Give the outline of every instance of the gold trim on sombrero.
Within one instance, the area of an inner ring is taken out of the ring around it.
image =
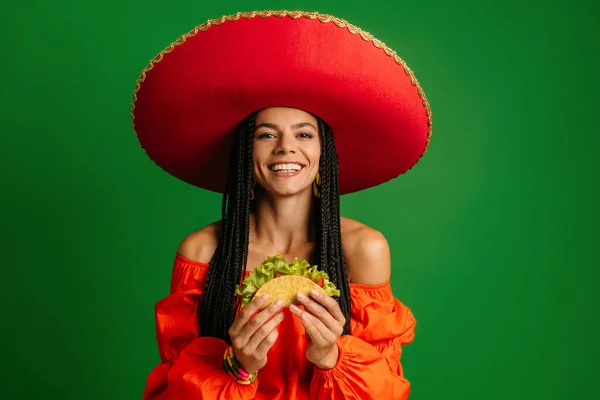
[[[425,108],[429,127],[426,145],[422,155],[428,150],[431,139],[433,122],[431,109],[424,92],[413,72],[399,56],[392,49],[385,45],[382,41],[375,38],[369,33],[351,24],[345,20],[325,14],[321,14],[317,12],[289,11],[284,10],[278,11],[269,11],[239,12],[235,14],[215,19],[210,19],[205,23],[195,27],[189,32],[184,34],[153,58],[142,71],[136,83],[131,104],[131,120],[133,129],[139,143],[139,138],[135,129],[135,104],[137,100],[137,94],[146,78],[146,73],[162,60],[165,54],[172,52],[176,47],[182,45],[189,38],[193,37],[201,31],[205,31],[213,25],[220,25],[226,22],[233,22],[243,18],[249,19],[257,17],[267,18],[273,16],[281,18],[288,17],[295,19],[301,18],[316,19],[323,23],[333,22],[337,27],[346,29],[352,34],[358,34],[363,40],[372,42],[374,46],[383,50],[385,54],[393,58],[397,64],[402,66],[405,74],[411,78],[411,82],[413,86],[417,87],[418,95],[422,98],[422,103]]]

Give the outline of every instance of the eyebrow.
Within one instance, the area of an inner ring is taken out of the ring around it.
[[[318,132],[318,129],[312,124],[308,122],[298,122],[300,123],[293,124],[291,128],[296,129],[308,126],[312,127],[314,130]],[[262,123],[257,125],[256,124],[255,130],[257,130],[262,127],[271,128],[271,129],[280,130],[279,126],[277,124],[269,123]]]

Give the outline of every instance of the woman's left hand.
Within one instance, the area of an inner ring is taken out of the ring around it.
[[[337,362],[339,351],[337,344],[337,340],[343,333],[343,328],[346,320],[337,303],[332,297],[328,296],[321,292],[313,291],[310,297],[305,296],[299,293],[297,297],[300,303],[304,306],[304,310],[293,305],[290,306],[290,310],[297,315],[302,323],[309,338],[306,355],[307,359],[322,369],[328,369],[333,368]]]

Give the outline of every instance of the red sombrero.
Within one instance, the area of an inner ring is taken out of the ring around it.
[[[340,164],[339,175],[341,194],[350,193],[381,184],[399,176],[416,164],[428,147],[432,128],[431,113],[426,97],[413,73],[396,53],[371,35],[341,19],[316,13],[279,11],[267,11],[237,14],[206,22],[185,34],[157,55],[141,73],[134,92],[131,114],[134,130],[143,149],[158,166],[174,176],[193,185],[216,192],[222,192],[225,185],[231,134],[239,123],[252,112],[271,106],[287,106],[302,109],[323,119],[333,130]]]

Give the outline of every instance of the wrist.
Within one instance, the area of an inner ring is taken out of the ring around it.
[[[330,350],[329,349],[319,361],[314,364],[320,369],[326,370],[331,369],[337,364],[340,352],[337,343],[335,343]]]
[[[249,366],[254,367],[253,363],[249,364],[248,364],[244,362],[242,357],[238,357],[235,350],[232,345],[230,347],[231,357],[233,361],[237,364],[238,368],[240,368],[249,373],[258,373],[258,369],[256,368],[248,368]]]
[[[244,385],[250,385],[257,379],[258,372],[248,373],[243,367],[237,359],[234,354],[233,347],[229,346],[226,350],[223,357],[223,367],[226,373],[235,381],[239,384]]]

